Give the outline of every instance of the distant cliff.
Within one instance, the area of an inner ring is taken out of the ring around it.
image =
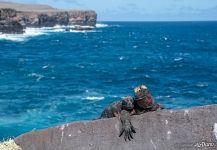
[[[0,32],[5,33],[11,34],[18,33],[16,34],[23,33],[23,32],[26,27],[52,27],[56,25],[73,25],[88,26],[92,26],[94,27],[96,25],[97,15],[95,11],[90,10],[84,11],[86,10],[58,10],[48,6],[47,7],[43,5],[35,5],[35,7],[32,5],[21,5],[9,3],[3,3],[3,5],[0,4]]]
[[[124,150],[189,150],[201,149],[206,150],[212,150],[217,149],[217,105],[209,105],[211,106],[206,106],[189,109],[172,111],[173,110],[166,110],[155,112],[150,112],[136,116],[132,116],[132,123],[136,129],[137,133],[133,135],[134,139],[131,141],[125,142],[123,137],[118,137],[120,129],[120,123],[117,118],[105,119],[67,124],[60,126],[38,131],[34,131],[20,136],[15,139],[15,142],[24,150]]]

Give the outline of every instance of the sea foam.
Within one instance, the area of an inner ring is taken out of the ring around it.
[[[113,27],[120,27],[122,25],[110,25],[101,23],[97,23],[96,26],[96,28],[100,28]]]
[[[97,26],[95,27],[100,28],[104,28],[110,26],[106,24],[101,24],[99,23],[95,25]]]
[[[80,30],[74,30],[75,26],[71,25],[72,26],[65,26],[57,25],[53,27],[31,28],[29,28],[29,27],[25,29],[23,34],[4,34],[0,33],[0,40],[5,40],[9,41],[20,42],[25,41],[31,38],[43,35],[46,35],[54,33],[62,32],[62,33],[69,29],[69,32],[72,33],[82,33],[91,32],[95,32],[95,30],[84,30],[78,31]],[[103,24],[96,24],[96,28],[101,28],[106,27],[109,25]],[[94,28],[90,26],[80,26],[80,27],[85,29],[86,28]]]
[[[20,42],[27,40],[29,38],[41,35],[46,34],[45,29],[41,28],[27,28],[25,29],[23,34],[0,34],[0,40],[7,40],[11,41]]]
[[[29,27],[25,29],[23,34],[4,34],[0,33],[0,40],[6,40],[10,41],[19,42],[25,41],[31,38],[43,35],[47,35],[52,33],[63,32],[67,32],[68,28],[70,33],[83,33],[92,32],[96,32],[96,30],[78,30],[74,30],[75,26],[71,25],[72,26],[67,26],[57,25],[53,27],[31,28],[29,28]],[[109,25],[105,24],[96,24],[96,28],[102,28],[109,27]],[[78,26],[81,28],[92,28],[94,29],[94,27],[88,26]]]
[[[91,100],[103,100],[105,98],[103,97],[91,96],[89,96],[84,99]]]

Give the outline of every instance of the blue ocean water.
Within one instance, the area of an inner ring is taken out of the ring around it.
[[[169,109],[178,109],[217,103],[217,22],[103,22],[103,24],[98,24],[95,30],[88,32],[64,32],[61,27],[51,28],[44,28],[39,30],[31,29],[24,35],[0,35],[0,139],[16,136],[25,132],[37,129],[45,128],[68,122],[93,119],[98,117],[105,106],[114,101],[120,100],[123,96],[133,95],[133,87],[142,84],[146,84],[157,101]]]

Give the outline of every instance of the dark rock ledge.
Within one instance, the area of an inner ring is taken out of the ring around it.
[[[97,15],[95,11],[89,10],[60,10],[52,8],[52,7],[40,5],[31,5],[7,3],[1,3],[0,1],[0,32],[2,33],[13,34],[19,34],[23,33],[25,28],[28,27],[52,27],[56,25],[66,25],[64,26],[70,25],[85,26],[89,26],[93,27],[96,25]]]
[[[134,136],[134,140],[127,142],[125,142],[123,138],[118,138],[119,128],[119,122],[117,118],[99,120],[66,124],[64,125],[38,131],[34,131],[20,136],[15,139],[15,142],[24,150],[181,150],[179,149],[188,150],[200,149],[207,150],[212,150],[217,149],[217,105],[211,105],[209,106],[197,107],[190,109],[171,111],[173,110],[166,110],[158,112],[152,112],[137,116],[132,117],[132,122],[138,131]]]

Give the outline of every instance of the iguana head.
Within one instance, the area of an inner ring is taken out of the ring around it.
[[[149,92],[148,88],[145,85],[141,85],[135,88],[134,89],[134,99],[135,101],[140,107],[145,109],[148,108],[152,107],[152,106],[154,102],[154,100],[152,98],[150,93]]]

